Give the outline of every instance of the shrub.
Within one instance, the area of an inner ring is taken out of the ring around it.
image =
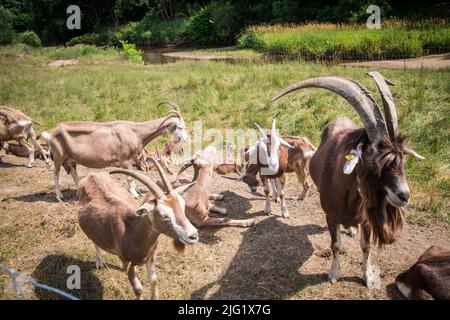
[[[121,40],[120,42],[123,48],[125,58],[130,61],[134,63],[143,63],[143,52],[137,49],[135,44],[129,43],[125,40]]]
[[[215,4],[211,2],[211,4],[201,9],[197,14],[193,16],[188,20],[186,33],[190,41],[196,44],[208,44],[217,43],[218,39],[216,27],[212,18],[213,13],[215,9]]]
[[[12,18],[11,13],[6,9],[4,7],[0,6],[0,44],[4,44],[11,43],[14,34]]]
[[[42,45],[41,39],[39,37],[34,31],[26,31],[24,32],[19,34],[16,41],[19,43],[25,44],[34,47],[41,47]]]

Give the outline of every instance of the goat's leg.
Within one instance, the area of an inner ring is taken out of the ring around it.
[[[23,138],[18,141],[20,145],[27,149],[29,156],[29,161],[26,166],[29,168],[32,168],[34,164],[35,160],[34,155],[34,148]]]
[[[304,200],[308,192],[310,186],[307,177],[306,169],[304,167],[305,164],[300,163],[295,166],[295,171],[299,184],[302,185],[303,189],[302,193],[299,195],[298,200]]]
[[[241,220],[225,218],[214,218],[208,217],[200,223],[199,224],[200,227],[207,226],[224,226],[245,227],[249,227],[255,224],[255,218]]]
[[[44,150],[40,144],[37,140],[37,137],[35,132],[33,128],[31,127],[29,127],[28,132],[28,136],[31,140],[34,146],[39,152],[42,156],[44,160],[47,165],[50,165],[51,161]]]
[[[334,284],[338,279],[339,281],[340,265],[339,252],[341,247],[340,226],[339,224],[329,223],[331,222],[327,221],[328,227],[331,237],[331,247],[333,255],[333,259],[331,268],[328,275],[329,281]]]
[[[209,203],[208,207],[208,211],[212,212],[216,212],[221,214],[226,216],[227,212],[226,208],[218,206],[214,204]]]
[[[284,218],[289,218],[289,215],[287,207],[285,202],[284,185],[280,178],[276,178],[275,181],[276,188],[280,198],[281,210],[283,219]]]
[[[280,202],[279,201],[279,196],[276,181],[278,179],[269,179],[271,184],[272,194],[272,201],[274,201],[276,203]]]
[[[261,179],[263,183],[265,196],[266,196],[266,202],[264,212],[268,215],[270,215],[271,211],[270,191],[268,180],[268,179],[262,176],[261,175]]]
[[[216,201],[222,201],[224,200],[224,196],[219,194],[209,194],[209,200]]]
[[[95,261],[96,263],[96,268],[99,269],[103,267],[103,265],[102,258],[100,249],[94,242],[94,245],[96,253]]]
[[[63,196],[60,189],[59,180],[59,176],[62,163],[59,161],[54,160],[54,179],[56,196],[58,200],[62,200],[63,198]]]
[[[146,264],[146,266],[148,277],[150,283],[152,294],[151,299],[154,300],[158,300],[159,298],[159,294],[157,286],[157,277],[156,273],[154,269],[154,257],[150,258]]]
[[[136,269],[134,264],[131,264],[128,270],[128,278],[133,288],[133,290],[137,298],[137,300],[142,300],[142,292],[143,288],[141,283],[138,278],[136,274]]]
[[[363,280],[366,285],[369,289],[375,288],[380,289],[380,278],[379,269],[373,270],[376,269],[372,267],[370,259],[370,241],[371,231],[370,227],[368,223],[361,224],[361,232],[360,245],[363,252],[363,263],[362,267],[363,271]]]

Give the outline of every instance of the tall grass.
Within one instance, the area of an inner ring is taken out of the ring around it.
[[[54,126],[61,121],[74,120],[87,120],[108,121],[118,119],[141,121],[163,116],[168,110],[157,106],[160,101],[167,99],[176,101],[180,106],[188,127],[192,127],[194,120],[203,120],[205,128],[252,128],[255,121],[265,127],[270,127],[272,118],[277,118],[281,134],[306,135],[315,145],[319,145],[321,132],[324,125],[339,116],[346,116],[361,124],[358,116],[345,100],[324,90],[303,90],[271,104],[268,98],[284,87],[297,81],[311,77],[335,75],[355,79],[373,92],[376,99],[380,101],[375,84],[365,73],[370,69],[289,62],[274,64],[230,64],[221,62],[187,61],[170,64],[148,66],[123,63],[120,59],[112,60],[107,57],[85,56],[78,65],[66,68],[56,69],[43,66],[42,62],[51,60],[56,54],[53,49],[32,50],[28,53],[23,51],[21,57],[11,48],[0,48],[0,105],[15,105],[45,125],[35,128],[40,131]],[[397,84],[392,89],[399,115],[399,123],[402,133],[410,137],[409,145],[427,158],[423,161],[407,159],[406,169],[413,194],[413,206],[450,221],[450,140],[450,73],[446,70],[380,70],[382,74]],[[163,142],[159,140],[151,143],[150,148]]]
[[[252,48],[266,53],[270,55],[282,55],[307,59],[342,60],[352,60],[359,59],[370,60],[384,58],[400,58],[415,57],[430,53],[446,52],[450,50],[450,25],[446,20],[434,20],[413,21],[401,20],[390,20],[383,24],[381,30],[369,29],[364,25],[328,24],[311,23],[300,25],[266,25],[249,27],[238,39],[237,43],[240,48]]]

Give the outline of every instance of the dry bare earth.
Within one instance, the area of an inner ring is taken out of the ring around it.
[[[406,59],[386,60],[372,61],[360,62],[344,63],[344,65],[356,66],[363,67],[372,67],[392,69],[435,69],[433,70],[450,68],[450,52],[445,54],[438,54],[425,56],[416,58]]]
[[[382,274],[382,286],[380,290],[368,290],[361,283],[361,252],[359,248],[359,235],[355,240],[343,234],[343,246],[341,280],[333,286],[327,280],[327,273],[331,262],[328,235],[323,212],[320,208],[318,194],[315,190],[302,202],[297,202],[298,186],[293,175],[288,178],[287,196],[291,219],[287,220],[281,218],[279,204],[273,204],[273,216],[267,217],[263,212],[264,202],[262,194],[252,195],[243,183],[236,183],[233,176],[216,178],[214,189],[226,195],[225,203],[232,218],[256,217],[257,224],[249,229],[237,228],[212,228],[200,230],[200,243],[188,248],[185,255],[178,256],[172,246],[170,239],[162,234],[157,257],[157,269],[161,298],[166,299],[393,299],[402,298],[393,284],[396,275],[413,263],[424,250],[432,244],[449,246],[450,240],[449,225],[439,220],[428,220],[427,226],[420,226],[411,222],[407,223],[399,240],[382,251],[373,248],[373,261],[380,266]],[[108,267],[96,271],[94,260],[94,248],[77,225],[75,187],[70,177],[62,173],[62,187],[66,198],[64,203],[57,202],[52,189],[52,175],[42,161],[37,162],[37,168],[27,169],[24,165],[27,160],[5,155],[0,167],[0,262],[33,276],[40,282],[60,288],[84,299],[133,299],[134,295],[124,273],[120,271],[118,259],[108,254],[103,254]],[[81,290],[66,290],[67,267],[74,264],[80,266],[82,273]],[[8,277],[0,271],[0,299],[14,298]],[[29,298],[43,299],[56,298],[49,293],[29,288]],[[144,295],[149,298],[148,281],[142,266],[138,271],[144,286]],[[425,216],[425,212],[412,212],[417,217]],[[80,174],[85,175],[89,170],[82,168]],[[124,183],[124,177],[115,177]]]

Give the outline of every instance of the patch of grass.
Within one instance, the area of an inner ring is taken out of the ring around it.
[[[450,47],[450,24],[444,20],[420,20],[415,22],[398,20],[393,20],[384,23],[381,30],[369,29],[364,25],[341,25],[312,23],[299,25],[250,26],[238,39],[237,43],[240,48],[251,48],[272,55],[281,55],[306,59],[345,60],[363,59],[368,60],[384,58],[400,58],[415,57],[430,53],[447,52]]]
[[[117,58],[107,62],[94,63],[87,57],[74,67],[54,69],[42,65],[42,52],[46,52],[44,58],[56,55],[59,49],[34,49],[23,58],[18,59],[12,47],[0,48],[0,105],[15,105],[44,124],[38,131],[52,127],[62,121],[75,120],[109,121],[118,119],[140,121],[161,117],[167,113],[167,108],[156,107],[160,101],[168,99],[178,102],[188,125],[192,129],[193,121],[202,120],[204,128],[217,128],[224,130],[231,128],[249,129],[255,121],[266,128],[270,127],[272,119],[277,117],[279,130],[286,135],[306,135],[317,147],[324,124],[340,116],[346,116],[361,124],[356,112],[342,99],[324,90],[302,90],[272,104],[268,98],[289,84],[315,76],[335,75],[354,79],[371,90],[381,106],[380,98],[374,83],[365,73],[370,69],[294,62],[271,64],[250,63],[246,64],[230,64],[222,62],[194,61],[181,61],[173,64],[144,66],[124,63]],[[381,70],[382,74],[397,84],[392,89],[398,110],[401,132],[410,137],[409,145],[426,158],[423,162],[408,158],[406,168],[412,192],[412,206],[449,222],[450,172],[449,168],[450,104],[450,73],[446,70]],[[149,145],[149,150],[162,144],[162,138]]]

